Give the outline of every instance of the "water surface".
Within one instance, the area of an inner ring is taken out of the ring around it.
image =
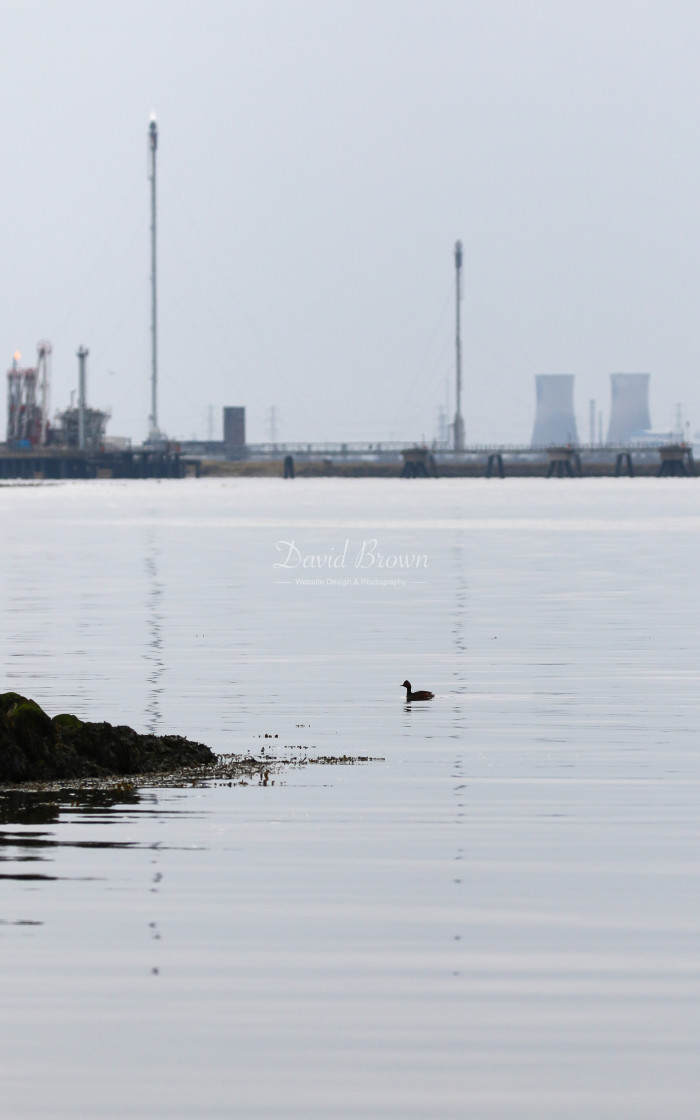
[[[250,480],[74,483],[0,487],[4,539],[0,631],[4,687],[31,695],[48,709],[201,739],[218,752],[269,752],[280,758],[371,754],[371,764],[290,768],[267,781],[183,789],[67,790],[0,798],[1,1047],[4,1111],[7,1116],[114,1117],[594,1117],[692,1115],[700,1086],[696,1057],[699,1022],[698,626],[699,600],[692,561],[700,545],[698,493],[690,480]],[[434,703],[407,708],[400,682],[436,691]]]

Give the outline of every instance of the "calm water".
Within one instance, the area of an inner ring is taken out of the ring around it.
[[[0,488],[3,535],[0,623],[3,687],[32,695],[49,710],[197,737],[221,753],[272,750],[279,756],[373,755],[373,763],[285,770],[269,784],[3,797],[0,804],[0,1060],[4,1117],[504,1118],[695,1116],[700,1082],[696,1043],[700,1032],[699,594],[695,569],[700,542],[700,495],[692,480],[477,480],[272,480],[65,484]],[[406,709],[403,678],[437,693],[433,704]],[[308,566],[315,555],[337,558],[332,569]]]

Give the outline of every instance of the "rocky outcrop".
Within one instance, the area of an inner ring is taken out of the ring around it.
[[[0,694],[0,782],[49,781],[59,779],[98,777],[168,771],[216,762],[216,756],[205,746],[174,735],[161,736],[140,734],[129,727],[100,723],[83,722],[74,715],[62,714],[51,718],[32,700],[12,692]]]

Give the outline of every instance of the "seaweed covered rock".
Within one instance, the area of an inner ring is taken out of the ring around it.
[[[0,782],[45,781],[67,778],[102,777],[166,771],[215,762],[215,755],[205,746],[175,735],[161,736],[140,734],[129,727],[100,723],[83,722],[74,715],[64,714],[51,718],[32,700],[13,692],[0,694]]]

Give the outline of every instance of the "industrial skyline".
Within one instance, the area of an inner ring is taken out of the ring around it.
[[[278,409],[280,439],[431,439],[438,408],[455,417],[454,281],[447,255],[461,238],[461,402],[466,442],[530,442],[533,376],[563,369],[576,376],[579,432],[588,428],[588,400],[607,401],[609,370],[651,370],[651,409],[658,428],[672,428],[678,400],[695,429],[700,419],[696,189],[698,157],[688,141],[700,87],[695,58],[700,42],[700,12],[686,4],[631,3],[568,6],[542,0],[442,3],[434,10],[415,0],[327,6],[317,2],[209,2],[205,11],[185,0],[167,11],[159,0],[130,3],[30,0],[21,6],[2,3],[9,82],[25,91],[3,130],[14,164],[5,184],[7,270],[3,280],[1,344],[9,362],[15,349],[30,354],[41,337],[52,341],[54,402],[67,402],[77,382],[76,348],[89,347],[91,399],[112,412],[110,430],[138,441],[148,436],[148,416],[175,438],[206,431],[208,405],[245,405],[251,439],[265,439],[270,407]],[[153,107],[159,112],[157,336],[149,320],[153,283],[148,192],[144,189],[143,128]],[[23,59],[34,58],[34,81],[23,82]]]

